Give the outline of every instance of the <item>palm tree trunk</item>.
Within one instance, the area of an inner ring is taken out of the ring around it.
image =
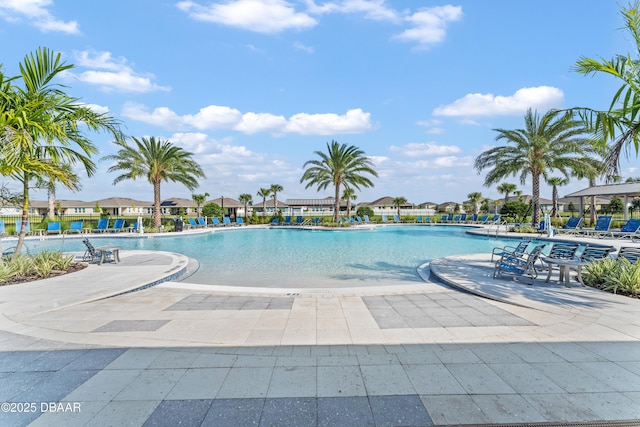
[[[558,191],[556,186],[554,185],[552,189],[552,195],[553,203],[551,215],[553,217],[557,217],[558,215]]]
[[[55,186],[51,183],[48,188],[48,207],[49,211],[48,213],[48,217],[50,221],[54,221],[55,219],[55,201],[56,197],[55,190]]]
[[[158,229],[161,225],[161,217],[160,206],[161,202],[160,195],[160,182],[155,180],[153,184],[154,188],[154,227]]]
[[[335,192],[334,196],[335,196],[334,216],[334,220],[337,224],[339,220],[340,202],[340,192],[341,182],[337,182],[335,186]]]
[[[596,196],[594,195],[590,197],[590,222],[592,226],[595,224],[596,220]],[[595,186],[595,179],[590,177],[589,182],[589,187],[591,187]]]
[[[18,238],[15,251],[13,257],[15,258],[20,255],[26,234],[26,229],[28,217],[28,184],[29,180],[27,171],[23,175],[23,195],[22,216],[21,227],[19,231]]]
[[[540,211],[539,202],[540,180],[540,173],[533,173],[532,176],[533,188],[532,193],[532,225],[535,229],[538,225],[540,220],[540,216],[539,209]]]
[[[263,207],[262,216],[265,217],[266,215],[266,197],[263,197]]]

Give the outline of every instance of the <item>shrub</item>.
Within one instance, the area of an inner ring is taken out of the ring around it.
[[[634,295],[640,295],[640,263],[632,263],[625,259],[616,259],[609,258],[588,263],[585,267],[585,270],[582,276],[586,285],[590,286],[614,293],[622,293]]]
[[[367,206],[362,206],[357,208],[356,215],[363,217],[366,215],[371,219],[374,215],[373,209]]]

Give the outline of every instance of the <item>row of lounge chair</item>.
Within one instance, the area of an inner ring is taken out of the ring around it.
[[[189,228],[195,228],[193,229],[202,228],[212,227],[231,226],[239,226],[244,224],[242,217],[237,217],[235,222],[232,222],[229,216],[224,216],[222,222],[216,217],[208,218],[204,217],[192,218],[187,219]]]
[[[561,228],[556,229],[557,234],[567,234],[580,235],[590,237],[609,237],[623,239],[628,238],[633,241],[640,238],[640,219],[628,219],[620,229],[610,229],[613,217],[608,215],[598,217],[593,228],[581,228],[582,221],[582,217],[570,217],[566,225]]]
[[[93,229],[84,228],[84,221],[72,221],[68,230],[62,231],[61,224],[59,221],[51,221],[47,222],[47,229],[37,231],[46,235],[57,234],[69,234],[78,233],[78,234],[89,231],[96,232],[115,232],[126,231],[133,232],[138,231],[138,222],[136,221],[132,226],[126,227],[126,223],[124,219],[116,219],[111,227],[109,227],[109,218],[101,218],[98,222],[97,228]],[[15,234],[17,235],[22,228],[22,220],[15,220]],[[5,224],[4,220],[0,220],[0,235],[7,235],[5,228]],[[31,229],[30,221],[27,220],[25,229],[27,234],[32,234],[36,231]]]
[[[548,274],[545,281],[549,281],[554,268],[561,268],[562,263],[554,262],[556,260],[569,260],[574,261],[563,266],[569,270],[574,269],[577,273],[578,281],[584,286],[581,274],[581,268],[585,263],[609,257],[615,252],[615,248],[611,246],[598,245],[562,242],[552,243],[546,256],[542,251],[548,244],[535,244],[529,241],[522,241],[516,247],[508,246],[492,250],[492,262],[496,256],[501,257],[495,261],[493,276],[507,275],[529,278],[532,285],[540,272],[546,270]],[[640,261],[640,248],[634,247],[621,247],[615,257],[619,259],[623,258],[632,263]],[[527,250],[534,244],[533,250]],[[569,274],[568,270],[565,274]]]

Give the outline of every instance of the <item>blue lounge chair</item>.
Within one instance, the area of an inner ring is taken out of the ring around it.
[[[198,228],[198,224],[194,218],[188,218],[189,228]]]
[[[395,223],[400,223],[401,221],[400,216],[396,214],[393,217],[394,224]]]
[[[483,224],[487,223],[488,219],[488,215],[482,215],[476,223]]]
[[[223,225],[217,217],[213,217],[212,220],[212,222],[215,228],[216,227],[223,226]]]
[[[602,237],[608,234],[610,226],[612,220],[612,216],[599,216],[596,221],[595,227],[592,229],[582,229],[581,233],[587,236]]]
[[[208,227],[206,219],[202,217],[198,217],[197,220],[198,226],[204,228]]]
[[[617,257],[619,259],[625,259],[632,263],[637,263],[640,259],[640,248],[634,247],[621,247],[618,252]]]
[[[116,219],[114,222],[113,227],[107,230],[110,232],[119,232],[124,231],[125,224],[125,220],[123,219]]]
[[[369,219],[368,215],[364,215],[364,217],[363,218],[365,223],[371,223],[370,219]]]
[[[237,219],[236,217],[236,223],[239,227],[240,226],[244,224],[243,218],[242,217],[238,217]]]
[[[389,222],[387,216],[388,215],[382,215],[381,217],[381,221],[382,223],[386,223]]]
[[[581,217],[570,217],[565,225],[561,228],[554,230],[559,234],[565,233],[570,234],[576,234],[580,231],[578,227],[581,225],[583,218]]]
[[[70,225],[70,228],[63,233],[67,234],[78,233],[82,233],[83,229],[83,221],[72,221]]]
[[[447,221],[448,215],[444,214],[442,216],[441,214],[441,219],[440,221],[444,223],[445,222]]]
[[[626,221],[626,222],[620,230],[616,231],[609,231],[610,236],[612,237],[624,239],[622,238],[629,238],[633,240],[634,237],[640,237],[637,233],[640,228],[640,219],[630,219]]]
[[[224,216],[223,219],[223,224],[226,226],[231,226],[232,224],[229,216]]]
[[[320,222],[320,218],[319,217],[315,217],[314,219],[313,217],[313,224],[314,226],[318,226]]]
[[[130,232],[138,232],[139,230],[139,222],[137,221],[135,221],[133,225],[134,226],[127,227],[127,231]]]
[[[507,246],[495,248],[492,251],[491,261],[494,262],[494,256],[498,256],[502,257],[506,255],[510,255],[514,256],[519,257],[523,256],[526,252],[527,248],[531,242],[529,241],[522,241],[516,246]]]
[[[105,232],[108,230],[109,224],[109,218],[100,218],[97,225],[96,229],[94,231],[99,232],[97,233]]]
[[[47,225],[46,235],[53,234],[61,234],[61,223],[59,222],[48,222]]]
[[[92,262],[96,262],[100,264],[104,261],[106,261],[110,258],[115,261],[115,256],[114,252],[110,251],[104,251],[96,249],[93,245],[88,239],[84,237],[83,242],[87,249],[86,250],[83,256],[84,261]]]
[[[273,218],[275,219],[272,219],[271,224],[273,226],[279,225],[279,220],[277,218]]]
[[[470,223],[476,223],[478,220],[478,214],[473,214],[471,218],[466,222]]]
[[[417,216],[416,218],[416,222],[418,223],[422,223],[423,221],[423,217],[421,216]]]
[[[6,236],[7,234],[5,229],[5,225],[4,220],[0,220],[0,236]]]
[[[304,223],[303,216],[297,216],[296,218],[295,225],[302,225],[303,221]]]
[[[458,221],[460,223],[466,223],[467,219],[467,214],[461,214]]]
[[[22,226],[22,220],[16,220],[15,223],[16,228],[15,233],[16,237],[19,233],[20,234]],[[25,234],[27,234],[27,235],[31,233],[30,226],[30,221],[28,220],[27,219],[26,224]]]
[[[532,286],[538,275],[538,271],[536,267],[536,262],[540,257],[542,249],[544,245],[538,245],[530,253],[526,253],[521,256],[516,256],[508,254],[502,256],[495,264],[493,276],[495,278],[500,275],[510,275],[515,277],[529,277]]]

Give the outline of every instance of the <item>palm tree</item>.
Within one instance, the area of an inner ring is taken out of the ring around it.
[[[349,219],[351,216],[351,200],[355,201],[357,199],[357,195],[355,194],[355,190],[349,187],[345,187],[344,192],[343,190],[342,200],[345,200],[347,203],[347,215]]]
[[[510,193],[515,192],[517,188],[516,184],[506,183],[507,182],[503,183],[497,187],[497,191],[501,194],[505,194],[504,199],[504,203],[507,203],[508,199]]]
[[[570,171],[579,168],[586,163],[585,156],[593,146],[590,139],[584,136],[587,130],[581,122],[564,117],[560,117],[557,112],[551,111],[540,117],[529,109],[525,116],[525,129],[510,130],[500,129],[493,129],[498,132],[497,141],[505,140],[509,145],[495,147],[480,154],[475,161],[475,166],[479,174],[483,169],[491,168],[485,179],[485,186],[492,185],[508,176],[520,174],[520,180],[523,185],[530,174],[532,180],[532,226],[537,227],[540,217],[540,205],[539,201],[540,183],[540,177],[547,179],[550,171],[557,170],[567,177]]]
[[[207,197],[211,195],[207,192],[203,193],[205,194],[192,194],[192,199],[196,204],[197,205],[196,212],[197,217],[201,217],[201,207],[206,201]]]
[[[570,181],[566,178],[556,177],[551,177],[546,180],[547,184],[552,186],[552,208],[551,217],[555,217],[559,216],[558,205],[558,191],[557,187],[560,186],[565,185]]]
[[[174,145],[170,141],[144,137],[140,139],[132,137],[133,145],[128,145],[126,141],[118,144],[121,148],[116,154],[105,156],[103,160],[111,160],[116,162],[108,170],[108,172],[123,171],[114,181],[114,185],[122,181],[130,179],[135,180],[141,177],[145,178],[153,185],[154,195],[154,227],[159,228],[161,224],[160,205],[161,200],[160,193],[161,181],[168,181],[178,182],[184,185],[191,191],[198,187],[198,178],[204,178],[205,175],[198,163],[192,159],[192,153]]]
[[[483,198],[481,193],[479,192],[473,192],[466,195],[473,204],[473,210],[474,214],[479,214],[480,204]]]
[[[327,144],[327,154],[319,151],[314,152],[320,160],[310,160],[304,163],[303,167],[311,166],[303,174],[300,182],[308,181],[306,188],[316,184],[318,191],[326,189],[329,185],[333,185],[335,190],[334,197],[334,221],[338,223],[340,207],[340,190],[344,184],[351,188],[360,189],[360,187],[373,187],[373,183],[366,175],[378,176],[371,161],[362,150],[354,146],[341,145],[336,141]]]
[[[247,220],[248,210],[247,206],[253,204],[252,196],[251,195],[247,193],[242,193],[244,194],[240,194],[238,199],[240,203],[244,203],[244,218],[246,222]]]
[[[263,210],[262,215],[266,217],[266,201],[267,197],[269,197],[271,193],[271,190],[267,188],[259,188],[261,189],[257,192],[257,196],[262,197],[263,201],[262,203],[263,205]]]
[[[277,197],[277,193],[283,191],[283,187],[281,185],[277,184],[272,184],[270,187],[270,192],[273,194],[274,198],[274,216],[278,216],[279,214],[278,204]]]
[[[72,189],[77,181],[65,167],[80,164],[89,177],[95,172],[95,164],[91,158],[98,150],[86,135],[86,131],[106,131],[112,134],[117,141],[122,139],[118,121],[107,115],[96,113],[76,98],[70,96],[62,90],[63,86],[53,83],[55,78],[71,69],[74,65],[63,63],[60,55],[46,48],[40,48],[34,53],[28,54],[19,65],[20,76],[6,78],[0,69],[0,174],[13,177],[22,184],[22,223],[14,256],[20,255],[25,235],[29,208],[29,182],[38,176],[57,182]],[[16,85],[21,80],[24,87]]]
[[[406,198],[402,197],[397,197],[393,199],[392,203],[397,209],[397,214],[399,218],[400,216],[401,206],[406,205],[408,202]]]
[[[631,54],[623,55],[617,54],[610,60],[602,59],[598,60],[585,57],[579,58],[573,70],[583,75],[604,74],[615,77],[621,84],[614,96],[607,111],[595,110],[591,108],[577,107],[568,110],[568,114],[578,114],[589,128],[593,128],[600,139],[599,143],[601,148],[606,148],[609,141],[613,141],[605,160],[607,175],[618,175],[620,156],[624,150],[633,144],[637,156],[640,146],[640,108],[640,74],[637,69],[640,58],[632,58]],[[633,5],[626,7],[621,7],[621,14],[630,37],[635,43],[635,54],[640,53],[640,2],[636,1]]]

